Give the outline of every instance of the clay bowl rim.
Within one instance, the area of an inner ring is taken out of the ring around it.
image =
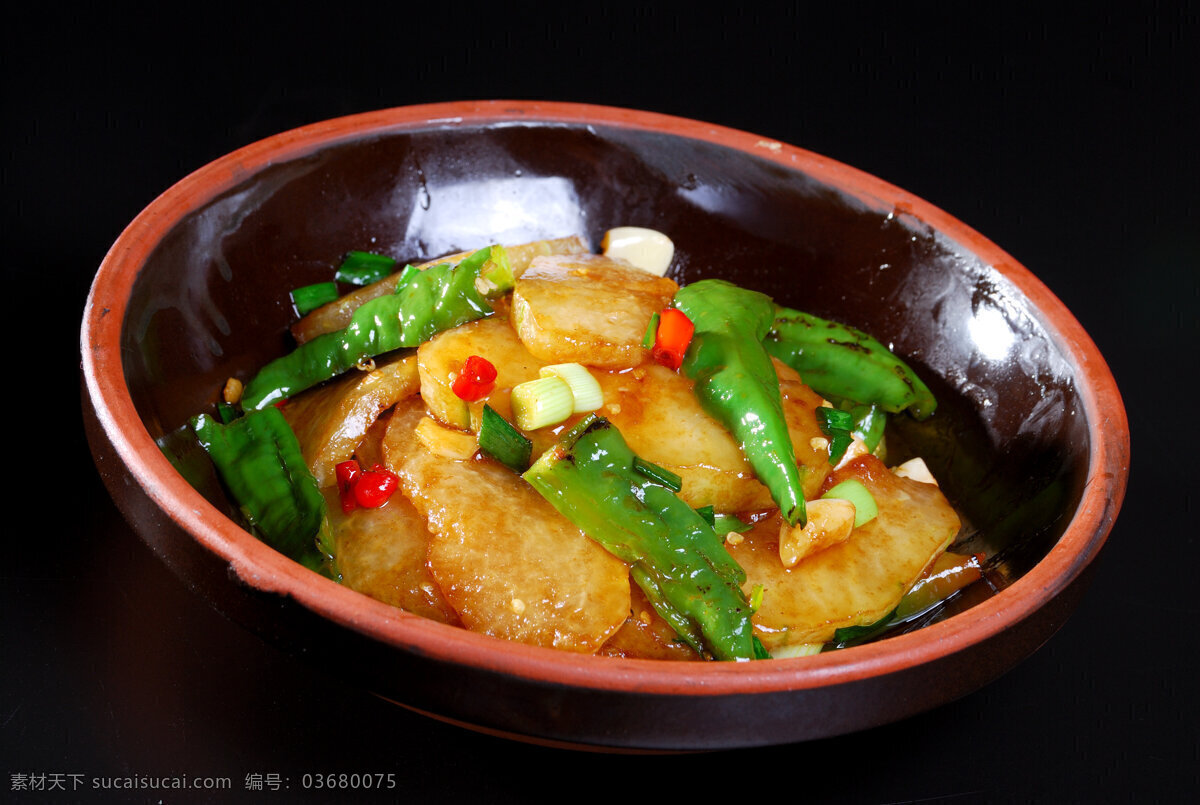
[[[288,596],[320,616],[392,646],[439,660],[543,682],[602,690],[694,696],[710,696],[812,689],[886,675],[950,655],[985,641],[1024,620],[1067,587],[1095,557],[1106,540],[1123,498],[1128,474],[1129,430],[1124,406],[1111,371],[1087,333],[1056,296],[1029,271],[991,241],[937,207],[870,174],[800,148],[740,130],[652,112],[586,104],[498,100],[453,102],[394,108],[335,118],[280,133],[224,155],[180,180],[147,206],[122,232],[101,263],[87,301],[81,334],[82,372],[97,418],[127,469],[159,508],[207,549],[224,558],[242,582],[261,591]],[[664,133],[728,147],[806,174],[858,199],[872,209],[914,216],[1000,272],[1030,303],[1032,313],[1073,366],[1091,441],[1087,477],[1080,504],[1060,539],[1043,559],[1007,589],[962,613],[924,628],[877,642],[810,657],[751,663],[689,663],[587,656],[504,641],[411,615],[339,585],[284,557],[238,526],[190,486],[168,462],[141,421],[123,377],[120,337],[130,293],[140,269],[164,235],[183,217],[272,164],[299,158],[331,145],[398,132],[455,126],[508,126],[531,124],[589,125]]]

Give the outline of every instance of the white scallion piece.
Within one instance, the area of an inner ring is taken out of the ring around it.
[[[627,226],[607,230],[600,247],[606,256],[624,260],[634,266],[657,276],[664,276],[673,258],[674,252],[673,242],[663,233],[647,228]]]
[[[578,363],[565,363],[542,367],[539,372],[541,377],[557,377],[566,382],[569,386],[573,395],[573,414],[586,413],[599,409],[604,403],[603,392],[597,380],[584,366]]]
[[[815,655],[821,652],[823,644],[817,643],[812,643],[808,644],[802,643],[775,648],[771,653],[772,659],[785,659]]]
[[[571,415],[574,407],[574,396],[568,383],[559,377],[548,376],[520,384],[513,388],[511,394],[511,406],[517,425],[521,430],[530,431],[564,421]]]

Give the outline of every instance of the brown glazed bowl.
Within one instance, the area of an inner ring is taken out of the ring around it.
[[[1120,507],[1128,473],[1128,425],[1116,383],[1088,335],[1046,287],[1002,250],[946,213],[886,182],[799,148],[718,126],[645,112],[561,103],[464,102],[386,110],[318,123],[249,145],[192,173],[155,200],[121,235],[98,270],[84,316],[81,346],[90,444],[107,486],[136,531],[188,585],[229,617],[350,682],[409,708],[476,729],[547,744],[626,750],[695,750],[783,743],[836,735],[904,718],[976,690],[1024,658],[1050,637],[1074,608]],[[232,508],[182,430],[188,418],[212,405],[227,376],[244,376],[288,349],[289,289],[328,278],[331,266],[349,249],[370,249],[414,261],[494,241],[513,242],[578,233],[596,245],[606,228],[636,224],[667,232],[677,245],[676,278],[726,277],[800,309],[853,324],[891,345],[927,380],[941,403],[937,415],[921,426],[900,416],[896,442],[925,457],[966,522],[959,550],[987,553],[987,577],[917,629],[869,644],[805,658],[742,663],[675,663],[590,657],[504,642],[406,614],[308,571],[259,542],[232,519]]]

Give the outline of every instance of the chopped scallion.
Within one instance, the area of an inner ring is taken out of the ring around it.
[[[674,492],[679,492],[682,487],[682,478],[671,471],[636,456],[633,462],[633,468],[644,476]]]
[[[830,439],[829,456],[829,462],[834,465],[838,463],[853,440],[851,430],[854,425],[854,419],[849,412],[829,407],[821,406],[816,409],[816,418],[821,431]]]
[[[728,514],[715,514],[713,525],[714,531],[719,535],[724,535],[732,532],[743,533],[750,530],[753,526],[742,521],[734,515]]]
[[[576,363],[543,366],[539,371],[541,377],[555,376],[566,382],[570,387],[573,397],[573,413],[580,414],[594,411],[601,407],[604,401],[602,389],[593,375],[583,365]]]
[[[519,384],[513,388],[511,394],[512,409],[518,428],[529,431],[564,421],[571,415],[574,405],[574,398],[570,386],[559,377],[549,376]]]
[[[878,514],[878,507],[875,500],[868,489],[859,480],[852,478],[835,485],[821,496],[827,499],[833,498],[847,500],[855,506],[855,516],[854,527],[857,528],[875,518]]]
[[[702,507],[696,508],[696,512],[710,525],[718,536],[723,536],[732,532],[742,533],[750,530],[753,526],[742,521],[734,515],[721,513],[716,513],[712,504]]]
[[[874,453],[882,440],[887,422],[887,412],[879,405],[856,405],[848,409],[854,420],[853,435],[863,441],[868,451]]]
[[[764,592],[764,585],[760,584],[757,584],[753,586],[749,600],[752,610],[756,611],[761,608]]]
[[[872,623],[860,626],[843,627],[836,630],[831,643],[842,645],[853,642],[860,642],[878,634],[890,626],[895,614],[895,609],[882,618]]]
[[[512,288],[514,280],[514,275],[511,263],[506,250],[502,245],[496,244],[489,247],[488,257],[480,268],[479,277],[477,287],[486,298],[491,299]]]
[[[478,436],[480,451],[518,473],[523,473],[529,468],[531,461],[532,443],[489,405],[484,404]]]
[[[824,645],[820,643],[798,643],[775,648],[772,659],[789,659],[801,657],[813,656],[821,653]]]
[[[338,281],[359,286],[370,284],[382,279],[392,273],[398,261],[384,255],[360,251],[351,251],[345,257],[335,276]]]
[[[336,283],[332,282],[323,282],[297,288],[291,291],[291,298],[298,315],[303,316],[321,306],[337,299],[338,295]]]

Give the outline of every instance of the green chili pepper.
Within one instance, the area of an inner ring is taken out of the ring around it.
[[[828,399],[841,399],[863,404],[876,404],[892,414],[908,409],[916,419],[925,419],[934,412],[936,405],[932,392],[908,366],[876,339],[859,330],[785,307],[779,307],[772,326],[763,343],[769,353],[797,371],[807,385]]]
[[[269,407],[260,411],[250,411],[226,425],[203,413],[191,420],[192,429],[215,465],[220,478],[254,531],[268,544],[293,559],[316,570],[325,564],[331,552],[324,529],[325,503],[316,481],[303,460],[298,441],[279,409]]]
[[[706,650],[719,660],[755,658],[749,605],[740,587],[746,577],[704,518],[668,488],[633,467],[637,458],[612,423],[593,414],[580,421],[534,463],[523,477],[559,511],[604,548],[631,565],[631,575],[652,604],[683,639],[698,650]]]
[[[806,521],[801,475],[784,415],[777,373],[762,343],[775,318],[775,305],[768,296],[719,280],[702,280],[679,289],[673,302],[695,325],[695,334],[682,363],[682,371],[695,382],[694,393],[704,409],[731,432],[761,482],[769,489],[785,520],[792,525]]]
[[[443,264],[421,271],[396,289],[396,293],[375,298],[356,309],[349,325],[341,330],[321,335],[264,367],[245,387],[241,403],[245,409],[261,409],[340,374],[368,359],[399,348],[418,346],[440,332],[492,314],[488,299],[511,290],[513,277],[503,246],[492,246],[475,252],[456,265]]]

